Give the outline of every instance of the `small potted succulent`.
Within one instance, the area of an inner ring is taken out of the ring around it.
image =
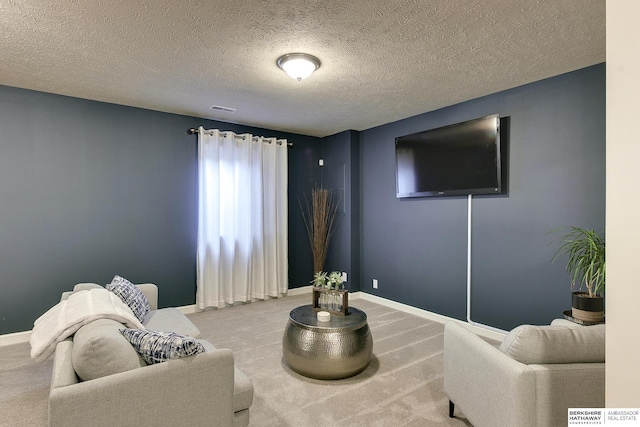
[[[330,289],[344,289],[344,282],[343,277],[341,272],[335,271],[329,273],[320,271],[315,273],[312,283],[315,287],[318,287]]]
[[[571,227],[569,232],[561,237],[562,244],[555,253],[553,261],[567,254],[568,258],[566,269],[571,276],[571,287],[575,290],[572,294],[572,317],[584,323],[599,323],[604,321],[604,295],[606,266],[605,261],[605,240],[595,231],[577,227]]]

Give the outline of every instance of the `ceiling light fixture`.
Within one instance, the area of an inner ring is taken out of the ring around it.
[[[320,63],[319,59],[312,55],[301,53],[292,53],[281,56],[277,61],[277,65],[291,77],[299,81],[308,77],[316,70],[320,67]]]

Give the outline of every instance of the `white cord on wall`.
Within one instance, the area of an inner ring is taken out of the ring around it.
[[[468,237],[467,260],[467,322],[471,325],[483,328],[492,331],[504,334],[508,333],[507,331],[497,328],[479,323],[475,322],[471,319],[471,260],[472,252],[471,248],[472,238],[472,196],[470,193],[468,196]]]

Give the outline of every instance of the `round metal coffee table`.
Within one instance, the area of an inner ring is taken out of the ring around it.
[[[292,370],[307,377],[319,379],[338,379],[353,376],[363,371],[368,365],[371,359],[373,344],[365,313],[355,307],[350,307],[346,316],[331,315],[330,322],[321,322],[317,320],[317,313],[313,311],[311,304],[293,309],[290,313],[289,319],[283,338],[283,354],[285,360]]]

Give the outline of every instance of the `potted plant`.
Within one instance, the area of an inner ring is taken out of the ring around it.
[[[604,321],[604,295],[606,266],[605,262],[605,240],[595,231],[577,227],[571,227],[570,231],[561,238],[562,244],[556,252],[553,261],[565,255],[569,257],[566,268],[571,276],[571,287],[576,290],[572,293],[572,317],[584,323],[598,323]]]
[[[311,283],[316,287],[339,290],[337,289],[344,289],[344,282],[343,278],[342,273],[338,271],[334,271],[330,273],[320,271],[315,273],[314,277]]]
[[[348,310],[348,291],[344,289],[344,282],[342,273],[338,271],[334,271],[330,273],[320,271],[315,273],[313,280],[310,282],[313,284],[312,299],[313,302],[312,307],[315,311],[328,311],[335,314],[346,315]]]

